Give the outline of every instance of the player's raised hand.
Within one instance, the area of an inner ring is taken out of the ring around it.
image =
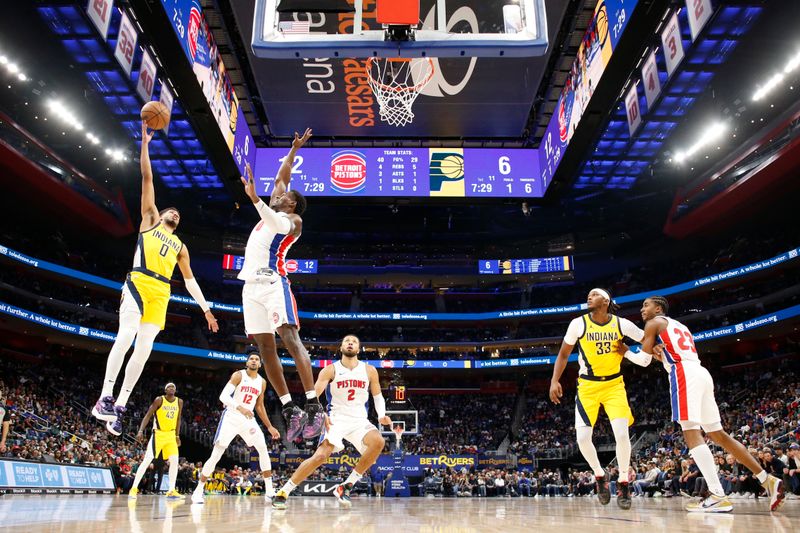
[[[307,127],[304,133],[301,137],[296,131],[294,134],[294,139],[292,143],[292,148],[296,150],[304,146],[306,142],[310,139],[312,135],[312,130]]]
[[[155,133],[155,129],[148,133],[148,129],[146,121],[142,120],[142,143],[146,146],[151,141]]]
[[[245,172],[247,176],[246,179],[243,175],[241,178],[242,184],[243,182],[245,192],[254,204],[257,204],[260,200],[255,190],[254,178],[252,170],[249,164],[247,162],[245,165]]]
[[[208,329],[215,333],[219,332],[219,328],[217,320],[214,316],[210,310],[205,312],[204,316],[207,321],[208,325]]]
[[[278,430],[273,426],[269,426],[268,430],[273,440],[279,440],[280,438],[280,434]]]
[[[387,416],[386,415],[378,419],[379,423],[382,425],[391,427],[392,423],[391,419]]]
[[[549,396],[551,401],[556,404],[560,404],[560,399],[563,395],[562,387],[561,387],[560,383],[556,381],[557,382],[551,382],[551,384],[549,392]]]

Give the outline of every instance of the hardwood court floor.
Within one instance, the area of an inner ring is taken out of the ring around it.
[[[618,532],[625,529],[646,533],[657,531],[718,533],[733,532],[797,532],[800,522],[800,500],[787,501],[779,513],[769,514],[765,501],[734,500],[734,513],[725,515],[704,515],[687,513],[682,509],[683,499],[634,499],[632,510],[624,512],[618,508],[613,500],[608,507],[601,507],[596,500],[587,498],[529,499],[509,498],[473,499],[354,499],[352,510],[340,510],[333,498],[294,497],[286,511],[276,511],[267,506],[261,497],[208,496],[205,505],[193,506],[188,501],[168,502],[162,497],[144,496],[131,503],[123,496],[84,495],[64,496],[0,495],[0,531],[31,532],[113,532],[155,533],[265,531],[287,533],[350,531],[357,533],[394,533],[417,532],[446,533],[484,533],[517,531],[577,533],[587,531]]]

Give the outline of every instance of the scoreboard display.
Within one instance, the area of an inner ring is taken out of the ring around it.
[[[566,272],[573,270],[574,266],[572,256],[557,256],[559,257],[541,258],[515,259],[487,259],[479,260],[478,265],[479,274],[526,274],[543,273]]]
[[[289,274],[316,274],[318,270],[318,259],[286,259],[286,269]],[[224,271],[241,271],[244,264],[244,257],[236,255],[226,254],[223,256],[222,267]]]
[[[298,152],[293,165],[291,187],[307,196],[436,197],[543,197],[546,189],[541,178],[538,151],[534,149],[407,148],[307,148]],[[272,192],[275,176],[287,153],[284,148],[259,148],[256,156],[255,177],[258,195],[267,196]]]

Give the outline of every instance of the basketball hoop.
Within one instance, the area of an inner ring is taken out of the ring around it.
[[[379,104],[379,113],[381,120],[395,126],[402,126],[412,123],[415,115],[412,110],[413,104],[420,92],[431,79],[434,73],[434,62],[429,58],[386,58],[372,57],[367,60],[366,69],[369,84]]]

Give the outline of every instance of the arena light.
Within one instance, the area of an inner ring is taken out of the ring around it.
[[[764,96],[770,92],[783,81],[785,77],[783,73],[777,73],[770,78],[766,83],[757,89],[753,96],[753,100],[757,101],[761,100]]]
[[[728,128],[727,124],[720,122],[716,122],[711,125],[703,132],[699,138],[693,145],[686,149],[677,151],[673,157],[673,161],[678,164],[682,163],[699,151],[701,149],[719,139],[724,135]]]

